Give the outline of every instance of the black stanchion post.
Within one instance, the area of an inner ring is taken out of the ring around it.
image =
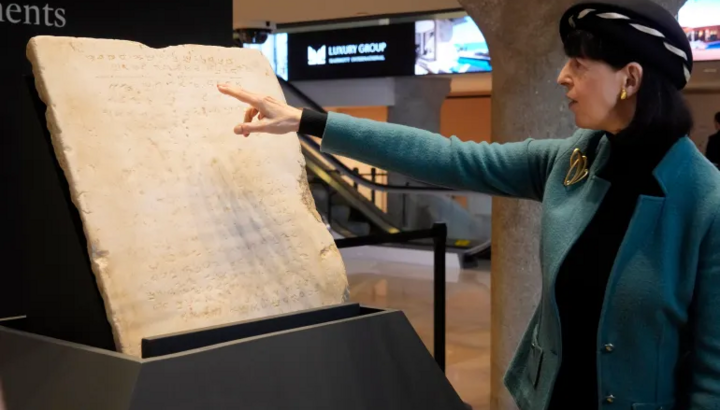
[[[445,372],[446,356],[446,267],[445,261],[446,255],[447,227],[445,223],[435,223],[431,229],[416,231],[408,231],[397,233],[388,233],[359,237],[336,239],[335,242],[338,249],[387,243],[404,243],[419,239],[433,238],[434,267],[434,298],[433,302],[434,344],[434,357],[441,370]]]
[[[446,268],[445,259],[447,235],[447,226],[443,223],[435,223],[433,226],[434,274],[434,356],[436,361],[443,372],[445,371],[446,363]]]
[[[376,169],[377,168],[373,167],[371,169],[371,182],[375,183],[376,181]],[[371,192],[371,200],[374,205],[376,201],[376,191],[374,188]]]

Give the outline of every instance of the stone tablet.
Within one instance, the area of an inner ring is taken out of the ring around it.
[[[242,120],[247,106],[218,92],[216,85],[224,81],[284,101],[284,95],[268,61],[257,50],[189,45],[154,49],[135,42],[97,39],[41,36],[29,40],[28,51],[40,97],[47,105],[47,120],[55,153],[68,181],[73,201],[81,216],[93,268],[119,352],[140,357],[141,338],[341,303],[347,298],[347,279],[344,266],[332,237],[318,215],[307,183],[304,158],[296,135],[259,135],[247,138],[233,134],[233,127]]]

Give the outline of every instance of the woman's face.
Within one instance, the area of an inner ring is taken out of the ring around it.
[[[618,71],[614,69],[609,65],[603,62],[579,58],[570,58],[562,70],[557,81],[567,89],[567,96],[570,100],[569,105],[570,110],[574,113],[576,125],[580,128],[615,132],[617,127],[621,127],[621,116],[617,108],[624,81],[622,70]]]

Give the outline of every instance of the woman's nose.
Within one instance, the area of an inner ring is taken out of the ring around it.
[[[568,67],[567,64],[566,64],[561,71],[558,76],[557,81],[558,84],[566,87],[570,85],[571,81],[567,71]]]
[[[567,77],[564,72],[561,72],[558,77],[557,80],[557,82],[559,85],[566,86],[569,84],[569,81]]]

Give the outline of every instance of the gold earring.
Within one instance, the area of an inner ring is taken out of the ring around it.
[[[628,96],[627,94],[627,90],[623,87],[621,92],[620,99],[622,100],[626,100]]]

